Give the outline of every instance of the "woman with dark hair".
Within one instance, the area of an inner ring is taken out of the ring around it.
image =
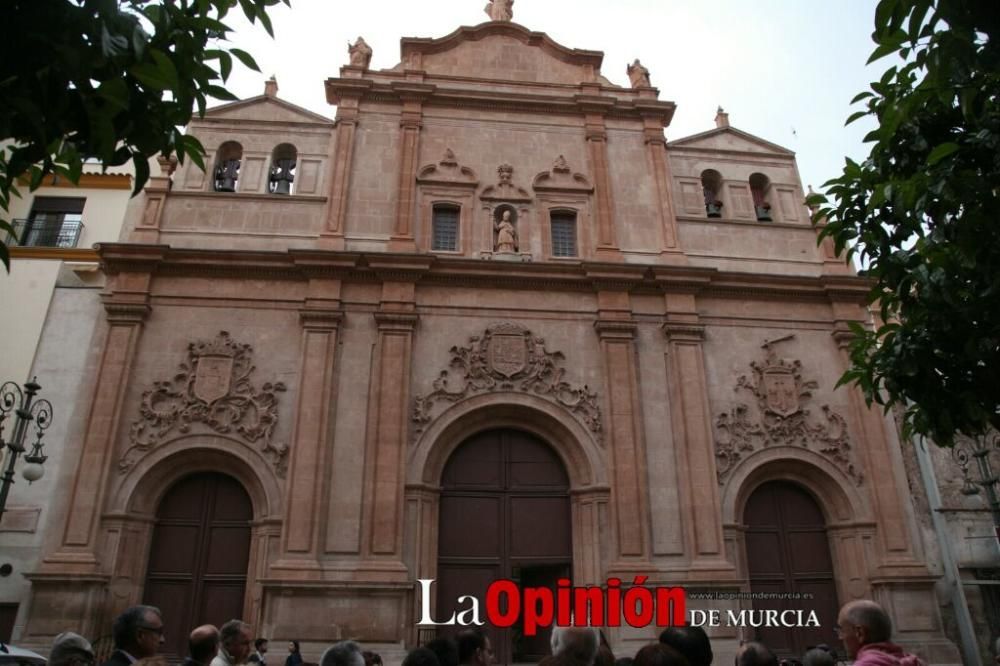
[[[285,666],[301,666],[303,663],[303,659],[300,653],[299,641],[289,641],[288,645],[289,655],[286,659]]]

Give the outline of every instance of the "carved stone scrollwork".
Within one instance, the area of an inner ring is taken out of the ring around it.
[[[441,371],[430,393],[415,398],[412,419],[417,434],[421,433],[429,422],[435,417],[440,404],[453,403],[475,394],[505,391],[523,392],[541,396],[566,408],[600,441],[602,436],[601,416],[597,401],[597,394],[586,385],[574,386],[564,380],[565,370],[561,365],[564,355],[560,352],[550,352],[545,349],[543,338],[536,337],[527,329],[514,323],[496,323],[487,328],[482,336],[471,336],[467,347],[452,347],[450,368]]]
[[[858,486],[863,482],[863,474],[854,463],[846,420],[828,405],[821,405],[822,418],[814,418],[803,404],[809,400],[818,383],[803,379],[801,361],[778,358],[773,348],[776,343],[792,339],[793,334],[763,344],[766,354],[763,362],[754,361],[750,363],[752,374],[738,377],[734,392],[747,391],[756,398],[756,417],[749,405],[740,402],[727,413],[719,414],[715,421],[716,434],[715,441],[718,475],[720,486],[746,453],[770,446],[798,446],[816,451],[829,459]]]
[[[252,364],[252,346],[232,341],[227,331],[221,331],[214,340],[191,342],[188,347],[188,360],[179,366],[180,371],[170,380],[154,382],[153,388],[143,393],[139,418],[131,424],[129,435],[130,446],[118,461],[119,472],[126,472],[147,452],[162,442],[171,433],[187,434],[197,423],[219,434],[236,434],[248,443],[260,443],[261,451],[273,464],[279,476],[284,477],[288,445],[272,443],[272,436],[278,420],[277,393],[287,390],[283,382],[266,382],[257,391],[249,379],[255,368]]]

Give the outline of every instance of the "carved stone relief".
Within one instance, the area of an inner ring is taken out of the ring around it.
[[[828,405],[820,406],[821,414],[814,416],[806,404],[812,397],[812,391],[818,387],[817,381],[803,379],[801,361],[778,358],[773,347],[778,343],[791,339],[794,335],[764,342],[765,360],[750,362],[752,374],[738,377],[734,392],[748,391],[756,400],[755,408],[740,402],[727,413],[719,414],[715,421],[716,434],[715,441],[718,478],[720,485],[745,455],[761,448],[776,446],[797,446],[818,452],[827,458],[859,486],[863,480],[863,474],[854,463],[846,420]]]
[[[549,191],[560,192],[589,193],[593,191],[593,186],[584,174],[578,173],[573,173],[564,156],[559,155],[550,171],[542,172],[536,175],[533,181],[533,189],[537,192]]]
[[[507,391],[527,393],[539,396],[563,406],[600,441],[602,436],[601,416],[597,401],[597,394],[586,385],[575,386],[564,380],[563,353],[546,351],[543,338],[536,337],[527,329],[514,323],[497,323],[488,327],[482,335],[472,336],[467,347],[452,347],[450,367],[440,372],[431,392],[415,398],[412,416],[416,434],[420,434],[440,411],[442,406],[477,394]]]
[[[417,183],[470,187],[474,187],[479,183],[477,174],[470,168],[459,164],[454,152],[450,149],[446,149],[443,156],[439,162],[426,165],[419,169],[417,176]]]
[[[480,196],[483,201],[531,202],[532,198],[529,192],[513,183],[513,177],[514,169],[510,164],[503,163],[497,167],[498,180],[496,184],[485,188]]]
[[[251,382],[250,376],[254,371],[251,345],[234,342],[226,331],[221,331],[215,339],[189,343],[187,361],[180,364],[178,373],[170,380],[154,382],[153,388],[143,393],[139,418],[131,424],[129,435],[130,446],[119,459],[119,472],[126,472],[144,455],[172,434],[187,434],[200,426],[220,434],[235,434],[249,444],[258,443],[262,452],[270,461],[280,477],[285,475],[287,444],[272,442],[273,432],[278,422],[277,393],[287,390],[283,382],[265,382],[258,391]]]

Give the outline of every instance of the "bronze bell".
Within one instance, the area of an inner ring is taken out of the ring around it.
[[[223,162],[216,171],[215,178],[215,190],[222,192],[235,192],[240,166],[240,159],[231,159]]]
[[[287,195],[291,193],[291,185],[294,181],[294,176],[292,172],[295,168],[296,164],[296,160],[292,159],[280,159],[275,161],[271,168],[269,179],[269,184],[270,192],[274,194]]]

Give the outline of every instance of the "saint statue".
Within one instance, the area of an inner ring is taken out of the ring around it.
[[[359,67],[367,69],[370,63],[373,50],[360,35],[354,44],[348,44],[349,58],[349,62],[351,66]]]
[[[492,21],[512,21],[512,7],[514,0],[492,0],[486,6],[484,10],[490,17]]]
[[[500,219],[495,225],[495,229],[497,233],[497,238],[495,252],[500,253],[515,253],[517,250],[517,232],[511,219],[511,214],[510,210],[504,210]]]
[[[634,63],[627,66],[627,73],[629,77],[632,88],[647,87],[651,87],[649,76],[649,70],[640,63],[639,59],[635,59]]]

